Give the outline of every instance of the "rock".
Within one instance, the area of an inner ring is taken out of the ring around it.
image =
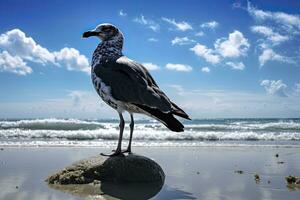
[[[258,183],[259,183],[261,179],[260,178],[259,174],[255,174],[254,177],[254,178],[257,184]]]
[[[288,184],[292,184],[296,182],[296,177],[294,176],[288,175],[290,176],[285,177],[286,180]]]
[[[96,181],[107,182],[157,182],[164,183],[165,175],[162,169],[157,163],[150,159],[146,157],[134,154],[130,154],[125,156],[105,157],[100,155],[87,159],[79,161],[64,169],[50,176],[45,180],[50,184],[85,184],[92,183]]]
[[[293,190],[297,188],[300,189],[300,177],[295,177],[297,176],[288,175],[290,176],[285,177],[285,179],[287,183],[287,187]]]
[[[241,170],[235,170],[234,172],[239,174],[243,174],[245,172]]]

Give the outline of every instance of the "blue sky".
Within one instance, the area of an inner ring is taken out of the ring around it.
[[[101,23],[107,22],[118,26],[125,36],[124,54],[130,58],[144,64],[149,70],[160,86],[172,100],[181,106],[194,118],[253,117],[300,117],[300,53],[299,40],[300,30],[299,1],[175,1],[114,1],[41,1],[1,0],[0,5],[0,118],[68,117],[73,118],[115,118],[116,114],[97,97],[89,76],[89,64],[94,49],[100,41],[96,38],[82,39],[81,34]]]

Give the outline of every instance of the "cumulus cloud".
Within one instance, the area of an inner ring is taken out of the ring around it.
[[[54,56],[55,56],[55,60],[59,65],[64,66],[69,70],[72,71],[80,71],[88,73],[90,73],[90,69],[89,64],[87,59],[83,54],[82,56],[78,50],[73,48],[68,48],[66,47],[57,52],[53,52]]]
[[[124,12],[122,8],[119,12],[119,16],[124,17],[128,16],[126,15],[128,14]]]
[[[203,67],[202,66],[201,71],[205,73],[209,73],[210,72],[210,68],[208,67]]]
[[[268,79],[260,81],[262,82],[259,84],[264,87],[267,93],[271,95],[275,95],[283,97],[285,97],[287,96],[285,90],[287,87],[288,86],[281,81],[283,80],[266,80]]]
[[[2,51],[4,52],[0,52],[0,72],[9,72],[14,73],[18,75],[26,75],[32,73],[32,68],[28,66],[27,67],[27,63],[23,61],[20,57],[11,55],[6,51]]]
[[[248,41],[240,31],[235,30],[234,32],[230,33],[228,38],[222,38],[217,40],[214,45],[216,50],[224,57],[238,57],[246,54],[247,50],[249,49],[250,45]]]
[[[244,70],[245,66],[243,62],[226,62],[226,65],[230,66],[232,69],[237,70]]]
[[[274,52],[271,48],[268,48],[264,49],[262,53],[259,57],[259,61],[260,65],[261,66],[265,65],[266,62],[271,61],[278,61],[280,62],[292,64],[295,63],[291,58],[283,56]]]
[[[133,21],[140,24],[145,26],[156,32],[160,29],[160,25],[154,21],[150,19],[146,19],[144,15],[140,15],[139,17],[136,17]]]
[[[166,22],[175,26],[177,30],[184,31],[191,30],[193,29],[191,25],[188,23],[184,21],[180,22],[176,22],[175,19],[171,19],[163,17],[162,16],[162,20]]]
[[[65,67],[69,70],[74,70],[89,73],[89,66],[88,59],[77,50],[73,48],[64,48],[59,51],[52,52],[38,44],[37,44],[33,38],[27,36],[24,32],[19,29],[14,29],[0,35],[0,47],[3,51],[1,54],[2,59],[2,63],[1,65],[2,71],[6,71],[14,73],[24,75],[29,74],[33,71],[26,63],[25,61],[39,63],[44,65],[49,63],[52,64]]]
[[[142,64],[146,69],[150,71],[158,70],[161,68],[157,65],[149,62],[145,63],[142,63]]]
[[[278,44],[285,41],[289,40],[289,37],[287,36],[282,35],[276,32],[274,32],[272,28],[264,26],[252,26],[251,28],[252,32],[261,34],[267,38],[268,40],[272,42],[272,44]]]
[[[230,58],[237,58],[241,56],[244,56],[248,50],[250,46],[249,42],[248,41],[240,31],[235,30],[235,31],[229,34],[228,38],[221,38],[216,40],[214,44],[214,49],[209,48],[204,45],[198,43],[193,47],[189,49],[192,51],[198,56],[204,59],[208,62],[212,64],[216,64],[220,63],[223,59]],[[227,62],[226,64],[230,66],[232,69],[236,69],[243,70],[245,66],[242,62]]]
[[[187,37],[176,37],[171,41],[172,45],[184,45],[196,42],[194,40],[190,39]]]
[[[197,56],[204,58],[207,62],[214,64],[216,64],[220,62],[220,60],[221,60],[219,55],[215,53],[215,51],[206,47],[207,46],[198,43],[193,47],[189,49],[194,52]]]
[[[166,66],[167,69],[172,70],[184,72],[188,72],[192,70],[192,67],[188,65],[180,64],[176,64],[168,63]]]
[[[214,29],[219,26],[219,23],[215,21],[211,21],[201,24],[201,27],[204,28]]]
[[[16,55],[22,58],[23,59],[31,60],[31,61],[43,63],[48,62],[54,62],[54,55],[45,48],[36,43],[31,37],[27,37],[24,32],[23,32],[19,29],[12,29],[14,30],[7,31],[7,32],[0,35],[0,48],[7,51],[12,55]]]

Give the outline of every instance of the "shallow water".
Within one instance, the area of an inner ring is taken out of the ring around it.
[[[300,175],[300,149],[296,148],[255,147],[251,146],[249,147],[156,147],[150,148],[135,147],[133,150],[137,153],[150,157],[160,164],[165,172],[166,176],[165,184],[162,188],[152,199],[243,199],[288,199],[299,199],[300,193],[299,189],[293,189],[288,188],[285,182],[284,177],[288,175]],[[9,148],[5,147],[3,151],[0,151],[0,189],[0,199],[6,200],[15,199],[49,199],[53,200],[58,199],[82,199],[82,197],[47,187],[49,186],[43,180],[49,175],[75,161],[95,155],[101,152],[107,152],[111,150],[107,148],[72,148],[68,147],[30,148]],[[110,186],[111,191],[106,194],[98,195],[96,199],[115,199],[123,193],[116,193],[112,186]],[[260,175],[261,181],[257,183],[254,179],[255,172]],[[132,197],[138,194],[133,190],[127,189]],[[243,174],[235,173],[236,170],[242,170]],[[274,156],[276,153],[280,154],[278,158]],[[283,164],[278,164],[279,161],[283,161]],[[125,195],[122,199],[126,199]]]

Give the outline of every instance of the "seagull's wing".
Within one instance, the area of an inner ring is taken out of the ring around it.
[[[188,119],[190,119],[188,115],[180,108],[174,103],[169,100],[169,99],[158,86],[150,74],[145,67],[140,64],[129,59],[125,57],[121,57],[116,62],[109,61],[106,63],[94,67],[94,72],[105,84],[110,86],[111,93],[113,97],[117,100],[132,104],[138,107],[157,119],[167,126],[170,130],[178,132],[182,132],[184,127],[172,114]]]
[[[142,65],[127,58],[123,56],[114,62],[110,61],[99,66],[95,66],[94,71],[95,73],[105,84],[110,86],[112,96],[117,100],[122,101],[127,103],[131,103],[148,107],[158,109],[163,112],[171,112],[175,109],[168,97],[162,92],[148,71]]]

